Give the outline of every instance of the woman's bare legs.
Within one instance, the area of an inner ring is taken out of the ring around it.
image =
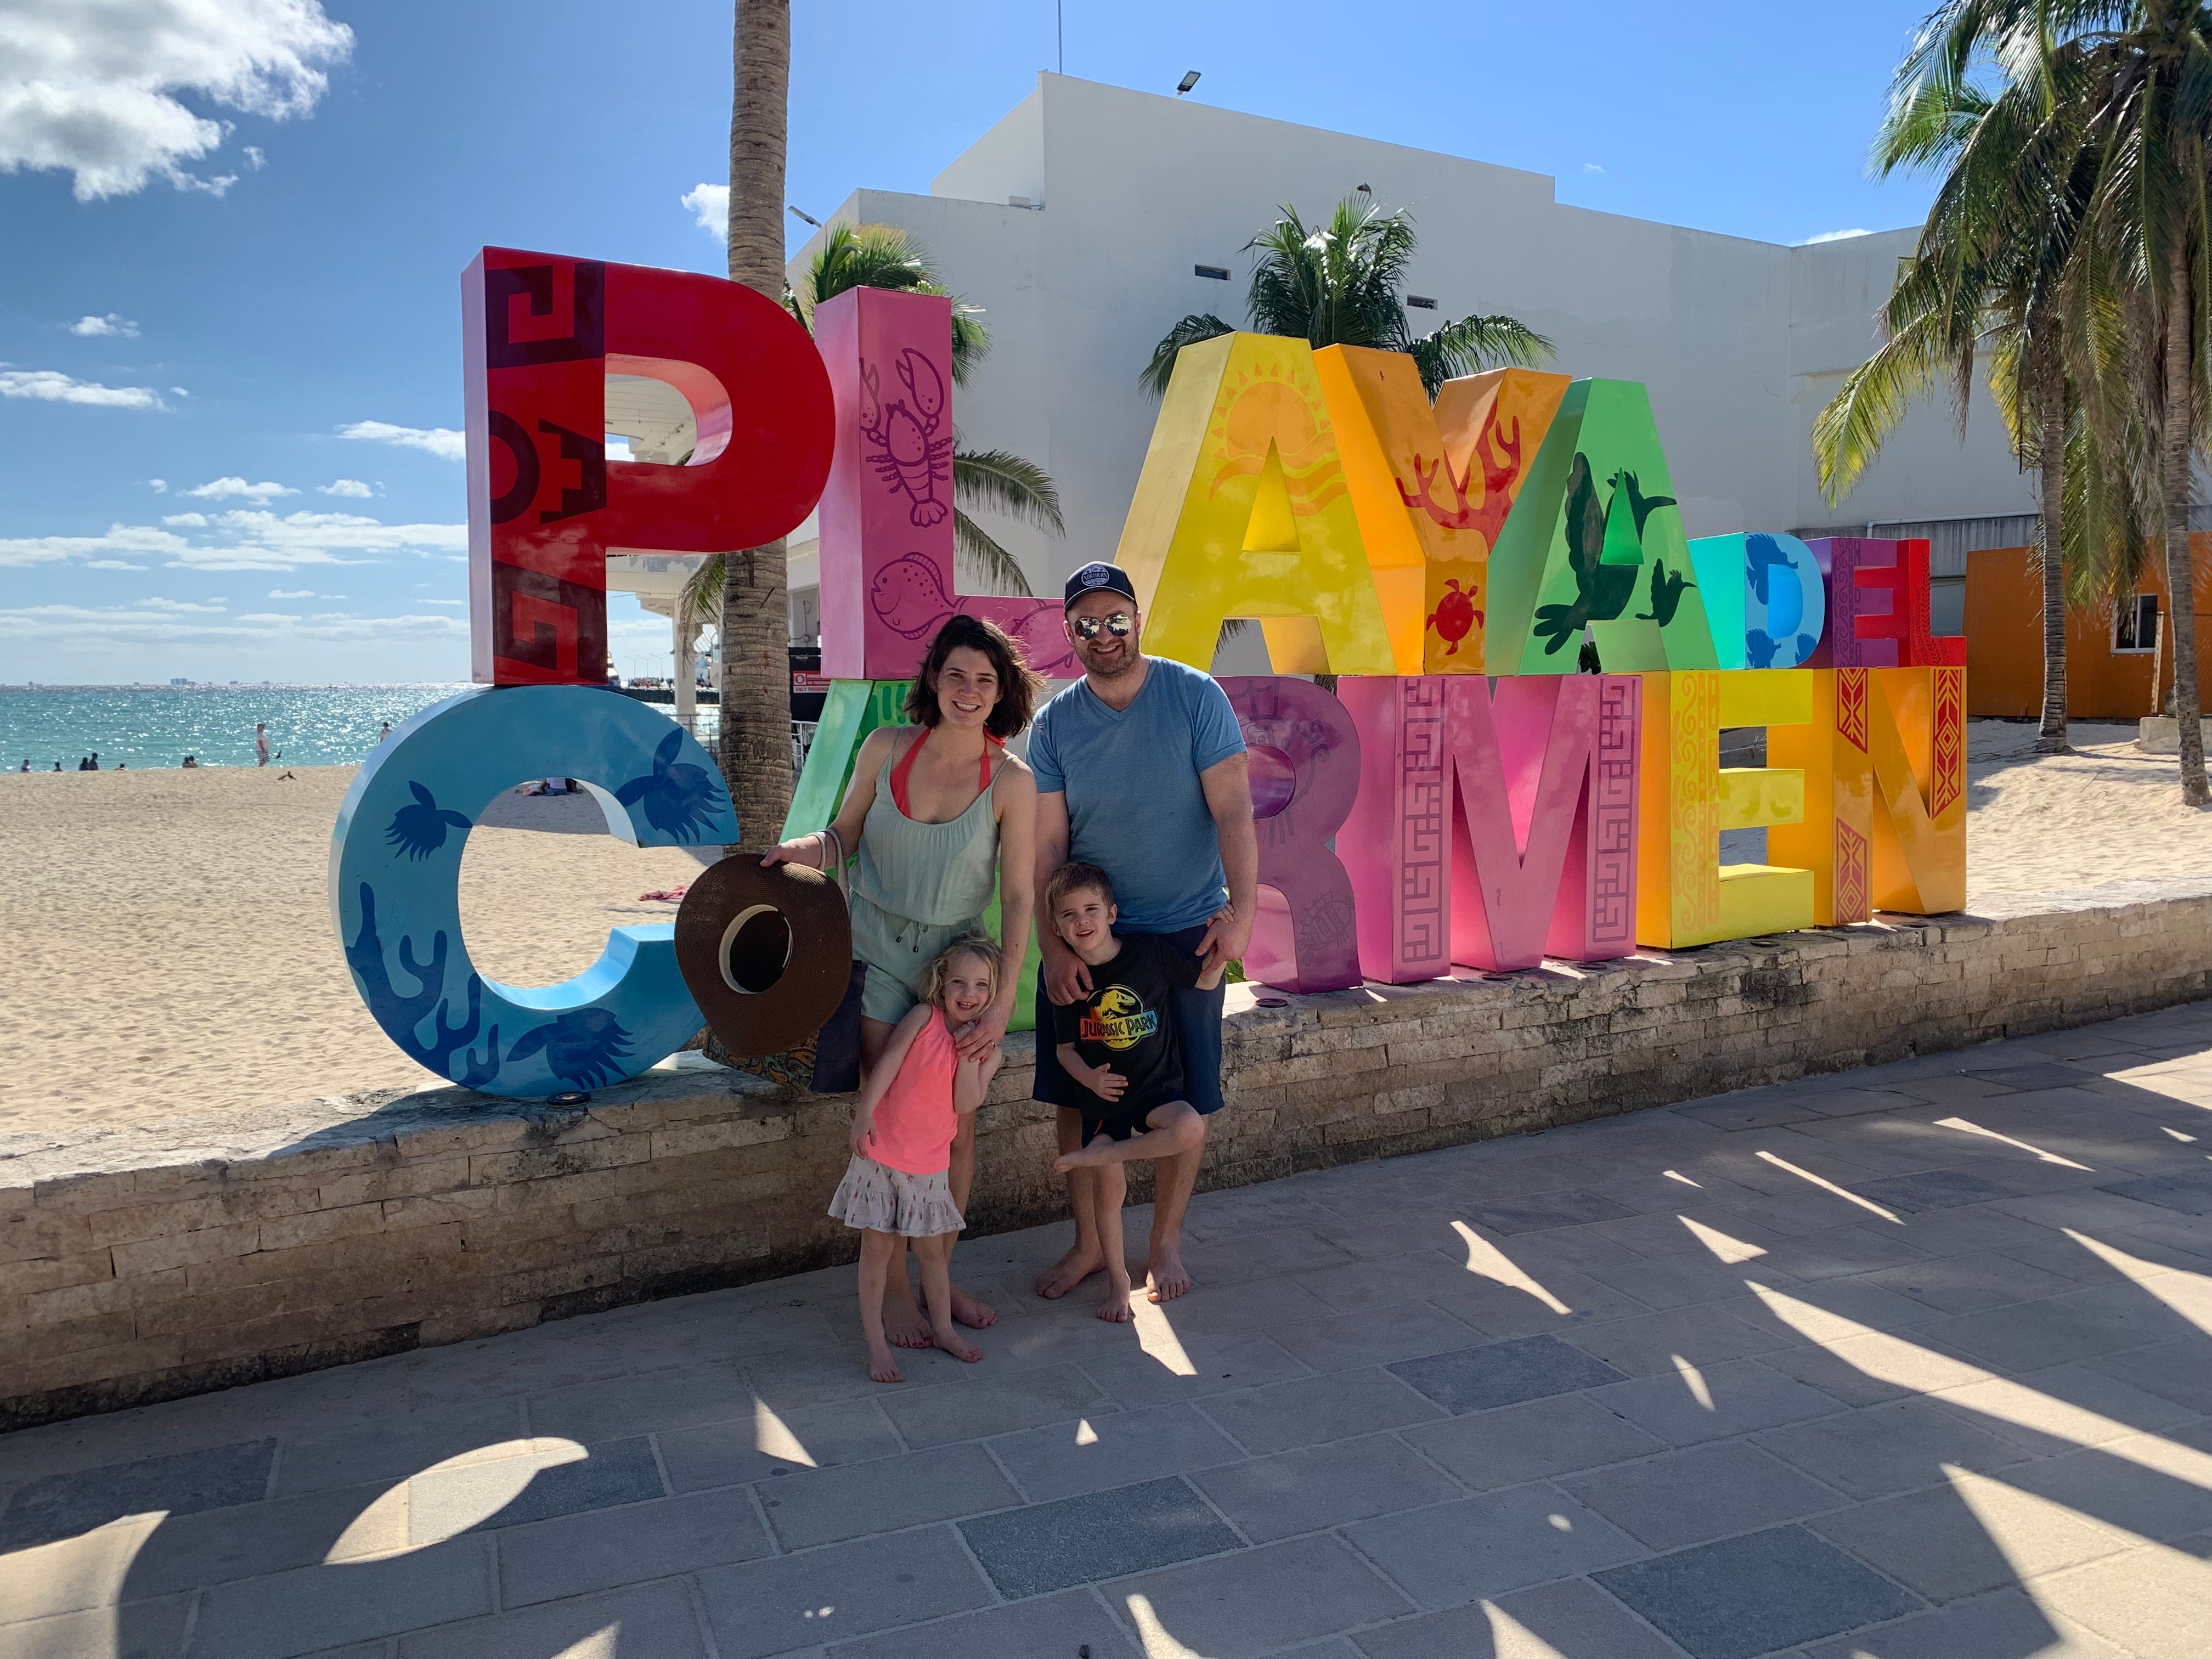
[[[933,1346],[970,1364],[982,1358],[982,1352],[961,1336],[954,1322],[949,1265],[955,1233],[911,1239],[929,1311]]]
[[[886,1383],[900,1382],[904,1379],[886,1340],[883,1315],[886,1267],[895,1255],[902,1254],[902,1241],[894,1235],[872,1230],[863,1231],[858,1273],[862,1328],[868,1345],[871,1380]]]

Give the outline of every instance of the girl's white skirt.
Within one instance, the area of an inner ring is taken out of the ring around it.
[[[857,1154],[853,1157],[827,1212],[852,1228],[880,1231],[911,1237],[924,1237],[962,1231],[965,1222],[949,1190],[949,1170],[921,1176],[897,1170]]]

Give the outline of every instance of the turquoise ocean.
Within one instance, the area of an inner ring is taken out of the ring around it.
[[[322,686],[197,686],[179,688],[0,687],[0,768],[13,774],[27,758],[34,770],[50,771],[58,759],[65,771],[75,770],[81,758],[96,750],[103,770],[125,763],[131,769],[178,767],[188,753],[203,766],[253,766],[255,722],[267,722],[272,750],[291,765],[354,764],[365,757],[386,720],[393,724],[467,687],[462,684]]]

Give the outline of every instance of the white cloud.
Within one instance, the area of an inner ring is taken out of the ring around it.
[[[327,495],[364,499],[372,497],[374,492],[366,482],[349,478],[341,477],[325,486],[318,487],[318,492]]]
[[[726,185],[716,185],[702,182],[680,198],[680,204],[692,211],[698,227],[720,239],[727,240],[729,187]]]
[[[156,493],[166,493],[168,486],[166,480],[158,478],[146,480],[147,486]]]
[[[239,112],[276,120],[310,114],[328,88],[325,69],[345,59],[353,46],[352,31],[325,15],[318,0],[9,0],[7,27],[0,34],[0,171],[70,171],[79,202],[135,193],[157,175],[179,189],[222,194],[237,175],[199,179],[185,167],[219,149],[231,127],[189,108],[179,93]]]
[[[205,514],[197,512],[187,512],[171,515],[165,515],[162,520],[164,525],[173,527],[205,527],[209,522]]]
[[[470,624],[465,617],[435,615],[375,617],[334,612],[307,617],[280,613],[256,613],[205,619],[143,602],[106,608],[56,605],[0,610],[0,640],[18,641],[52,650],[116,653],[136,647],[183,645],[270,647],[300,643],[314,645],[432,643],[447,646],[467,639]]]
[[[227,604],[220,600],[209,604],[178,601],[160,598],[147,598],[137,601],[138,607],[173,613],[219,614],[227,611]]]
[[[338,428],[341,438],[380,442],[423,450],[443,459],[458,461],[465,459],[465,435],[460,431],[445,428],[417,428],[378,421],[352,422]]]
[[[121,556],[158,559],[169,568],[214,571],[289,572],[305,566],[329,567],[369,562],[380,556],[464,557],[468,539],[465,524],[388,524],[356,514],[297,512],[281,517],[264,508],[244,508],[202,518],[204,522],[172,527],[115,525],[104,535],[0,538],[0,568],[76,562],[103,568],[141,568],[123,563]]]
[[[1583,166],[1582,169],[1583,173],[1590,174],[1603,174],[1606,171],[1605,167],[1599,164],[1585,162]]]
[[[94,569],[103,569],[143,571],[146,567],[125,561],[110,559],[86,560],[85,568]]]
[[[250,170],[259,172],[265,165],[266,160],[264,152],[259,147],[249,145],[243,148],[242,154]]]
[[[1875,233],[1863,228],[1854,228],[1820,233],[1808,238],[1802,246],[1808,246],[1869,235]]]
[[[314,590],[293,590],[270,589],[267,596],[270,599],[289,599],[316,597]]]
[[[69,327],[72,334],[85,337],[113,337],[137,338],[140,331],[138,324],[113,312],[104,315],[84,315]]]
[[[145,387],[113,387],[79,380],[58,371],[21,369],[0,362],[0,397],[143,410],[165,410],[167,406],[155,392]]]
[[[420,602],[432,605],[460,607],[466,605],[467,601],[462,599],[428,599]]]
[[[283,496],[298,494],[297,490],[270,481],[251,484],[242,477],[227,476],[182,492],[190,496],[211,500],[241,498],[261,503]]]

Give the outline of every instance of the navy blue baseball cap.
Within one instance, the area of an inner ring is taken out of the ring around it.
[[[1064,611],[1087,593],[1100,591],[1116,592],[1135,602],[1137,597],[1131,578],[1124,569],[1110,562],[1093,562],[1080,568],[1068,578],[1064,592]]]

